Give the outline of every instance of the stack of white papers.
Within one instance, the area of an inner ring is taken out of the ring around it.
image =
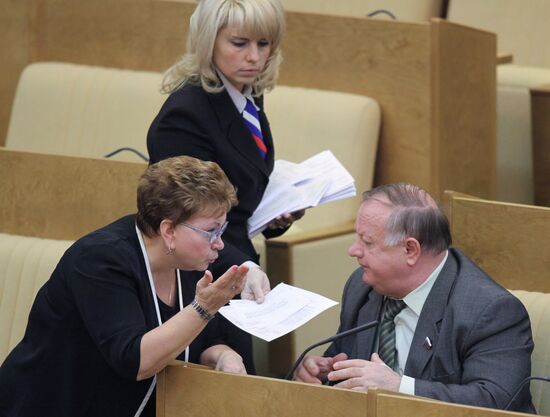
[[[264,302],[260,304],[250,300],[231,300],[229,305],[221,308],[219,312],[236,326],[249,333],[264,340],[269,341],[289,333],[330,307],[338,304],[337,302],[315,293],[285,284],[281,283],[266,295]]]
[[[272,220],[283,214],[316,206],[320,204],[345,198],[356,196],[356,190],[353,177],[328,149],[298,164],[283,160],[277,160],[262,200],[248,222],[248,231],[251,238],[265,229]]]

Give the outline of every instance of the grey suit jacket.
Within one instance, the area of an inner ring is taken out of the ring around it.
[[[533,345],[529,317],[522,303],[505,289],[500,286],[457,249],[451,248],[445,265],[437,278],[421,312],[403,374],[415,378],[415,394],[445,401],[494,408],[503,408],[523,380],[530,376]],[[383,297],[362,281],[362,269],[358,269],[351,276],[345,286],[342,303],[340,332],[369,321],[379,320]],[[332,343],[324,356],[333,356],[341,352],[347,353],[349,358],[369,359],[373,351],[378,330],[374,328]],[[535,412],[527,385],[510,409],[526,412]],[[423,345],[427,336],[432,342],[432,349]]]

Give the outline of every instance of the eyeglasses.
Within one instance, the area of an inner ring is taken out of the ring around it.
[[[197,232],[203,236],[208,239],[209,243],[212,244],[218,239],[219,239],[226,229],[228,225],[227,220],[223,225],[210,231],[207,231],[185,223],[179,223],[182,225],[196,232]]]

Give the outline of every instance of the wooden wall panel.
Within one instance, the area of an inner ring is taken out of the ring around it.
[[[0,149],[0,231],[6,233],[54,239],[75,240],[87,233],[105,225],[124,215],[136,212],[136,191],[139,178],[145,169],[147,164],[98,159],[50,155]]]
[[[0,55],[2,63],[2,67],[0,81],[0,146],[4,145],[14,95],[18,79],[22,70],[28,61],[29,43],[32,36],[32,32],[28,27],[29,20],[28,17],[30,6],[32,0],[0,0]]]
[[[384,21],[370,20],[367,25],[363,19],[324,16],[293,13],[288,13],[288,30],[283,49],[285,56],[280,82],[284,84],[326,89],[367,95],[377,100],[382,108],[382,129],[375,178],[377,184],[404,180],[429,186],[430,146],[430,50],[426,47],[430,41],[430,26],[426,23],[413,24],[398,22],[389,25]]]
[[[375,178],[376,184],[406,180],[424,187],[439,197],[445,186],[485,197],[493,197],[495,180],[488,172],[493,169],[495,133],[494,104],[495,86],[493,82],[495,67],[496,43],[494,35],[449,24],[442,26],[441,21],[418,23],[308,14],[287,12],[287,32],[283,45],[285,60],[281,70],[280,83],[290,85],[349,92],[371,96],[378,101],[382,109],[382,125]],[[68,0],[27,0],[19,7],[19,29],[25,32],[23,8],[27,7],[28,31],[8,45],[4,56],[27,50],[27,61],[53,60],[132,69],[163,71],[184,52],[185,37],[189,17],[195,7],[193,3],[144,0],[75,2]],[[0,132],[5,132],[10,103],[13,99],[14,80],[0,78],[0,100],[4,103],[0,117]],[[19,62],[11,66],[12,75],[20,71],[26,62]]]
[[[432,176],[431,190],[453,189],[488,198],[494,197],[496,189],[496,68],[494,64],[496,51],[496,38],[478,30],[455,24],[436,18],[432,27],[432,53],[434,73],[432,89],[432,165],[437,168]]]
[[[550,292],[550,247],[547,243],[550,235],[550,208],[484,200],[468,197],[450,197],[450,217],[453,245],[459,248],[499,283],[509,289],[520,289],[530,291]]]
[[[550,84],[533,89],[531,93],[532,125],[533,141],[533,158],[534,182],[535,204],[550,207]]]

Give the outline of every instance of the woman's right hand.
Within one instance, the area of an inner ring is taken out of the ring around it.
[[[241,293],[244,288],[246,281],[246,275],[249,269],[247,266],[242,265],[240,266],[233,266],[230,268],[214,282],[211,271],[206,271],[203,277],[197,282],[195,298],[198,304],[210,314],[214,314],[223,306],[237,294]]]

